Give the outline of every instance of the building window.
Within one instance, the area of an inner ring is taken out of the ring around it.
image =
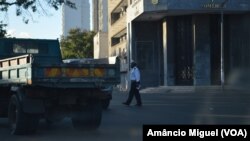
[[[113,40],[111,42],[111,46],[115,46],[115,45],[120,43],[120,38],[116,38],[114,37],[110,40]]]
[[[111,13],[111,24],[115,23],[120,17],[120,13]]]
[[[112,42],[111,46],[114,46],[125,41],[126,41],[126,34],[123,34],[123,35],[116,37],[112,37],[111,41],[112,39]]]

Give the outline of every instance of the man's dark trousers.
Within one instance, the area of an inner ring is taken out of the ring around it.
[[[133,98],[133,96],[135,96],[137,103],[138,106],[141,106],[142,102],[141,104],[141,98],[139,92],[139,90],[137,88],[136,81],[131,81],[131,87],[129,92],[129,96],[126,102],[128,104],[130,104]]]

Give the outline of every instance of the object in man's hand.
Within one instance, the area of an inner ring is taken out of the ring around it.
[[[140,89],[141,85],[140,86],[140,81],[138,82],[136,82],[136,88],[139,89]]]

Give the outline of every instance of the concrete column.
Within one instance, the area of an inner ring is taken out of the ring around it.
[[[211,48],[210,41],[210,22],[209,15],[198,15],[193,17],[193,38],[194,44],[193,42],[194,48],[194,85],[198,86],[203,85],[211,85],[211,69],[210,52]]]
[[[164,85],[167,86],[171,86],[175,85],[175,81],[174,64],[174,25],[173,18],[171,17],[166,17],[168,18],[164,19],[162,24],[163,28],[162,27],[163,31],[163,56],[164,62],[163,60],[164,66]]]
[[[125,77],[127,77],[124,79],[129,80],[124,84],[126,87],[127,92],[130,88],[130,80],[129,82],[130,78],[130,72],[129,74],[130,70],[130,64],[132,60],[132,39],[133,35],[131,34],[133,34],[132,29],[132,22],[127,22],[127,65],[128,63],[127,69],[127,73]]]
[[[131,26],[131,22],[127,23],[127,52],[128,62],[130,65],[130,62],[132,58],[132,33]]]
[[[163,21],[163,28],[162,26],[163,32],[163,57],[164,61],[163,59],[164,69],[164,86],[167,86],[168,85],[167,82],[168,79],[167,78],[168,71],[167,70],[167,22],[165,18]]]

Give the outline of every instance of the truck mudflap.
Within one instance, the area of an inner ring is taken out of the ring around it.
[[[22,102],[22,106],[23,110],[24,113],[33,114],[41,114],[45,113],[45,109],[44,104],[42,100],[36,99],[24,98]]]
[[[100,100],[90,99],[87,104],[88,105],[80,106],[82,105],[77,105],[77,108],[76,106],[75,111],[71,118],[73,126],[75,129],[88,131],[90,130],[94,130],[98,128],[100,126],[102,117],[102,105]]]

